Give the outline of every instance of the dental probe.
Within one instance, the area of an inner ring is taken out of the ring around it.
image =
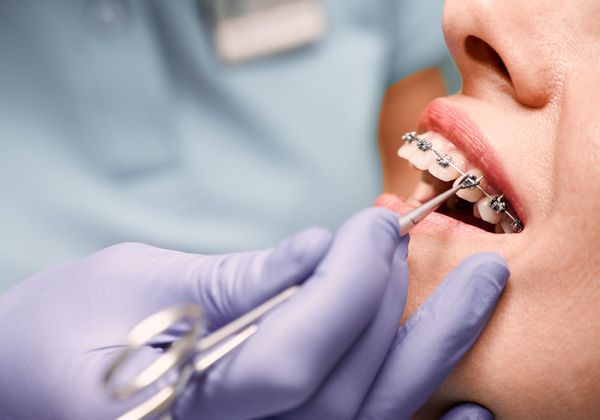
[[[422,220],[437,209],[442,204],[462,189],[473,188],[480,184],[480,183],[484,176],[478,178],[473,175],[466,174],[459,183],[455,186],[431,199],[425,203],[407,213],[399,217],[400,232],[401,236],[406,234]]]

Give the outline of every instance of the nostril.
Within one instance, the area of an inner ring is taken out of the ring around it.
[[[465,49],[468,55],[473,59],[477,61],[491,66],[504,77],[510,81],[511,77],[509,71],[500,55],[487,43],[481,39],[475,36],[470,35],[465,38]]]

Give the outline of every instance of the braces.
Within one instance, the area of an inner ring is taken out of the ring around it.
[[[402,140],[408,144],[409,144],[416,140],[416,145],[419,150],[424,152],[431,151],[436,155],[436,163],[443,168],[453,167],[461,176],[465,177],[467,174],[454,164],[452,157],[445,153],[441,153],[433,148],[431,141],[418,136],[416,132],[412,131],[407,133],[402,136]],[[505,199],[503,194],[494,196],[485,191],[479,183],[474,187],[478,189],[490,200],[490,206],[495,213],[498,214],[504,213],[510,220],[510,227],[513,232],[518,233],[522,231],[524,226],[520,219],[509,212],[508,208],[508,204]]]

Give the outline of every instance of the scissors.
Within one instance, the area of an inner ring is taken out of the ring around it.
[[[206,329],[206,323],[200,306],[191,304],[178,306],[165,309],[146,318],[131,330],[128,337],[128,342],[103,377],[103,385],[108,395],[117,400],[130,398],[151,387],[158,389],[152,396],[118,418],[118,420],[136,420],[158,415],[162,420],[171,419],[170,410],[179,396],[194,377],[204,374],[216,363],[236,349],[258,331],[257,321],[267,313],[296,294],[301,286],[293,286],[283,291],[236,319],[208,335],[201,336]],[[117,384],[116,377],[136,351],[153,344],[166,330],[174,329],[185,331],[175,339],[157,359],[125,384]],[[413,227],[459,190],[476,187],[482,179],[467,174],[460,183],[399,218],[399,230],[401,235],[408,233]]]
[[[268,312],[297,293],[299,286],[292,286],[236,319],[206,336],[201,337],[206,325],[201,308],[197,305],[189,304],[167,308],[152,315],[142,321],[130,331],[126,345],[104,375],[103,384],[106,391],[113,399],[122,400],[129,398],[152,386],[160,389],[145,401],[119,417],[118,420],[135,420],[160,415],[161,420],[171,419],[170,409],[192,378],[196,375],[202,375],[216,363],[237,348],[259,330],[256,321]],[[127,361],[140,349],[150,345],[166,331],[172,328],[182,329],[186,331],[179,337],[152,363],[125,384],[117,384],[116,376],[126,365]]]

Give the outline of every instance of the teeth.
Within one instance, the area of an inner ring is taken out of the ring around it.
[[[432,178],[428,175],[424,175],[414,192],[410,200],[416,205],[429,199],[439,192],[440,185],[443,189],[446,182],[454,181],[454,187],[461,181],[463,172],[479,177],[483,175],[482,171],[471,167],[463,154],[457,150],[454,145],[438,133],[430,132],[420,135],[413,132],[407,134],[402,138],[405,142],[398,150],[399,157],[406,159],[415,167],[423,171],[428,171]],[[449,199],[447,204],[449,209],[456,207],[471,207],[466,202],[474,203],[472,212],[474,216],[494,225],[496,233],[511,233],[520,232],[524,226],[518,219],[513,223],[513,216],[507,212],[507,204],[502,195],[492,195],[497,193],[484,179],[479,188],[463,189],[456,193],[456,197]],[[433,177],[442,181],[436,181]]]
[[[495,224],[499,223],[502,219],[502,214],[497,213],[492,209],[491,205],[491,201],[488,197],[484,197],[477,201],[473,208],[476,216],[475,211],[478,213],[480,218],[490,223]]]
[[[437,178],[447,182],[454,180],[460,176],[460,173],[453,167],[449,165],[446,167],[441,166],[437,161],[435,158],[428,168],[429,173]],[[452,161],[453,165],[459,168],[464,168],[466,162],[464,157],[458,150],[453,152],[449,152],[446,154]]]
[[[496,196],[492,199],[491,199],[489,204],[491,208],[495,213],[500,214],[506,211],[507,207],[506,201],[504,199],[503,195],[499,195],[501,196]]]
[[[504,233],[508,233],[509,234],[514,233],[514,232],[511,226],[511,220],[508,218],[503,216],[502,221],[496,226],[500,226],[500,228]]]
[[[477,201],[483,197],[483,193],[479,189],[474,187],[474,188],[463,189],[458,191],[456,194],[459,197],[465,200],[473,203]],[[482,172],[476,169],[471,169],[467,173],[474,175],[478,178],[482,176]],[[456,179],[453,185],[456,186],[461,182],[462,177]]]
[[[431,164],[434,160],[435,156],[432,152],[428,151],[424,152],[425,151],[418,150],[418,152],[412,154],[409,160],[415,167],[423,171],[428,169]]]
[[[407,143],[400,147],[398,151],[398,156],[405,159],[410,161],[411,156],[416,152],[418,152],[418,150],[415,143],[411,143]]]
[[[478,205],[476,205],[480,203],[478,202],[477,204],[473,206],[473,215],[477,218],[482,219],[479,209]]]
[[[433,165],[440,166],[435,163],[436,159],[436,156],[428,147],[435,150],[442,150],[447,142],[442,138],[434,133],[427,133],[422,136],[425,141],[421,144],[424,148],[420,148],[417,140],[413,142],[417,151],[417,152],[411,154],[408,159],[413,166],[423,171],[427,170]],[[455,179],[455,177],[444,181],[449,181]]]
[[[428,144],[427,136],[423,136],[423,142],[420,140],[413,140],[410,144],[402,146],[398,153],[400,155],[404,155],[407,160],[414,166],[420,170],[426,170],[429,166],[430,162],[434,159],[433,153],[429,150],[420,148],[418,144],[424,145]],[[406,147],[403,151],[402,149]]]
[[[454,168],[456,167],[463,170],[465,166],[466,160],[462,154],[456,150],[454,146],[439,134],[431,132],[426,134],[432,145],[432,149],[438,152],[438,154],[430,152],[431,159],[428,160],[429,166],[422,170],[428,170],[432,175],[441,180],[448,182],[453,180],[462,175]]]

